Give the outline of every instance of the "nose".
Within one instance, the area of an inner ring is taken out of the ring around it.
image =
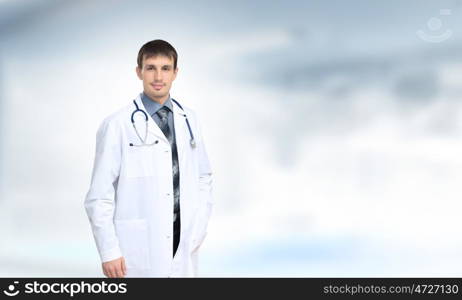
[[[158,71],[155,71],[154,76],[154,80],[157,81],[161,82],[162,80],[162,72]]]

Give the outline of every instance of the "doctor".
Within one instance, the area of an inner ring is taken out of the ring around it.
[[[198,251],[207,233],[207,226],[212,207],[212,173],[201,132],[200,124],[192,110],[170,97],[170,90],[177,73],[177,52],[167,41],[153,40],[142,46],[138,54],[136,72],[138,77],[143,83],[143,92],[126,106],[104,119],[97,132],[95,159],[90,187],[85,199],[85,206],[102,264],[103,272],[107,277],[188,277],[197,276]]]

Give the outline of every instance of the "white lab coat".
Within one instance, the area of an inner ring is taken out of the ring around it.
[[[148,141],[159,140],[156,145],[145,147],[131,147],[130,143],[141,144],[129,119],[136,106],[130,100],[130,104],[105,119],[98,130],[96,141],[96,152],[90,188],[85,199],[85,208],[90,221],[99,254],[103,263],[123,256],[127,267],[127,277],[197,277],[198,250],[206,235],[213,202],[212,197],[212,172],[202,138],[200,125],[193,111],[183,106],[184,112],[173,102],[174,124],[178,155],[180,175],[180,215],[181,225],[180,244],[173,259],[173,193],[171,147],[161,130],[149,115],[148,126],[150,133]],[[183,114],[187,114],[196,142],[196,148],[191,148],[189,132]],[[140,135],[144,135],[145,122],[138,112],[136,122]],[[135,100],[140,108],[146,111],[139,95]]]

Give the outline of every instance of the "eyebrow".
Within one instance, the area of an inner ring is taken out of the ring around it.
[[[172,65],[168,64],[170,65],[165,65],[161,66],[162,68],[165,67],[171,68],[174,66]],[[155,65],[151,64],[148,64],[144,66],[148,67],[157,67]]]

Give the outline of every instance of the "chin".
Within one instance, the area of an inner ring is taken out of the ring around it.
[[[152,93],[155,97],[163,97],[167,94],[165,92],[161,91],[156,91]]]

